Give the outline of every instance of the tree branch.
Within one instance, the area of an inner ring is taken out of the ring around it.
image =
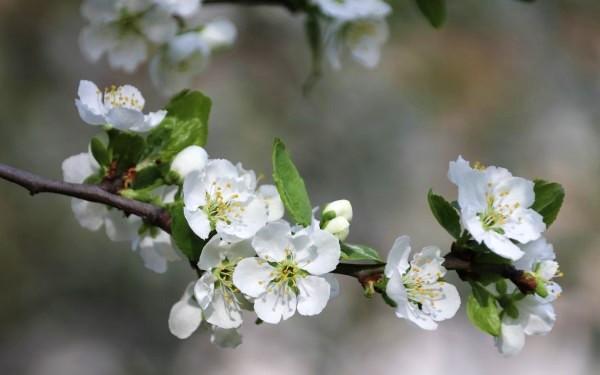
[[[171,229],[171,221],[169,213],[165,210],[159,207],[153,205],[122,197],[107,191],[96,185],[76,184],[44,178],[25,171],[2,164],[0,164],[0,178],[4,179],[21,186],[28,190],[31,195],[42,193],[52,193],[69,196],[88,201],[105,204],[123,211],[125,214],[132,214],[140,217],[149,223],[156,226],[169,233]]]
[[[132,214],[140,217],[152,225],[156,226],[169,233],[171,232],[171,218],[169,213],[161,207],[126,198],[106,190],[98,185],[76,184],[44,178],[22,170],[2,164],[0,164],[0,178],[24,187],[33,195],[40,193],[52,193],[69,196],[88,201],[104,204],[121,210],[127,214]],[[531,275],[508,264],[477,263],[472,261],[470,252],[464,250],[454,244],[450,253],[445,256],[444,267],[448,270],[455,270],[461,278],[476,280],[483,275],[494,274],[509,279],[525,294],[532,293],[536,287],[536,280]],[[340,263],[333,272],[357,278],[362,285],[379,280],[383,277],[385,264],[356,264]]]

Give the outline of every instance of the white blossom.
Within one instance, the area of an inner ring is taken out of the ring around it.
[[[552,304],[536,295],[528,295],[515,301],[514,305],[518,312],[518,317],[514,318],[505,313],[502,318],[501,325],[501,335],[495,339],[496,346],[501,353],[506,356],[511,356],[520,352],[525,344],[525,335],[544,335],[548,333],[552,330],[556,317]]]
[[[302,315],[309,316],[318,314],[323,310],[331,296],[332,287],[326,274],[334,270],[340,259],[340,246],[338,240],[331,234],[319,229],[317,224],[293,233],[288,223],[284,221],[277,221],[268,224],[256,234],[251,243],[259,257],[243,259],[239,262],[233,274],[234,285],[245,294],[254,299],[254,309],[258,317],[267,323],[276,324],[293,316],[297,312]]]
[[[513,284],[509,284],[507,292],[512,295],[517,294],[521,297],[513,299],[514,306],[518,312],[518,317],[511,317],[508,313],[503,314],[501,326],[501,335],[495,339],[496,346],[501,353],[506,356],[511,356],[520,352],[525,344],[525,335],[545,335],[552,330],[556,317],[552,303],[561,294],[561,287],[551,279],[560,275],[552,246],[543,237],[521,247],[526,254],[513,265],[518,269],[531,272],[536,276],[536,282],[544,284],[545,296],[535,295],[522,296]]]
[[[330,65],[335,69],[341,69],[340,57],[346,50],[350,53],[351,57],[366,68],[373,68],[378,65],[380,58],[381,48],[387,40],[389,36],[389,32],[387,22],[382,18],[365,18],[361,19],[347,21],[343,20],[334,20],[327,23],[324,32],[325,53]]]
[[[311,0],[312,3],[318,6],[322,13],[332,18],[340,20],[353,20],[363,18],[382,18],[388,15],[391,11],[391,7],[385,2],[381,0]]]
[[[155,4],[156,4],[170,13],[183,17],[188,17],[194,15],[200,8],[203,0],[153,0]]]
[[[157,228],[148,228],[141,234],[139,233],[144,224],[140,218],[134,215],[127,216],[118,209],[110,208],[104,205],[75,198],[72,201],[72,209],[76,218],[82,227],[94,231],[104,227],[107,235],[112,241],[131,241],[133,251],[138,249],[146,267],[158,273],[166,272],[168,262],[180,259],[171,241],[171,237],[165,232]],[[62,166],[64,181],[72,183],[84,183],[87,178],[98,173],[100,168],[89,152],[69,157],[63,162]],[[165,203],[172,201],[174,194],[174,189],[161,189],[159,193]]]
[[[178,174],[179,177],[184,178],[192,172],[202,172],[208,162],[208,155],[204,149],[199,146],[193,145],[185,148],[176,155],[171,164],[171,170]]]
[[[452,318],[456,313],[460,305],[460,296],[454,286],[442,280],[447,270],[442,266],[444,259],[439,248],[431,246],[414,255],[413,259],[409,264],[408,260],[411,250],[409,237],[403,236],[397,238],[388,256],[387,264],[385,268],[385,276],[389,279],[386,288],[386,293],[397,305],[395,313],[400,318],[408,319],[421,328],[428,330],[434,330],[439,326],[437,322]]]
[[[186,288],[180,300],[173,305],[170,311],[168,322],[168,326],[171,333],[179,339],[185,339],[191,336],[203,323],[203,312],[194,294],[195,283],[191,281]],[[213,325],[206,324],[207,328],[211,331],[210,342],[218,346],[224,348],[234,348],[241,344],[242,338],[236,328],[226,329]]]
[[[348,237],[349,233],[350,223],[344,217],[338,216],[328,221],[322,229],[332,234],[341,241],[344,241]]]
[[[137,236],[137,230],[142,220],[132,215],[126,218],[123,213],[116,209],[110,209],[104,205],[75,198],[71,202],[72,209],[77,220],[81,226],[92,231],[97,231],[104,226],[107,236],[114,241],[126,241],[131,240]],[[84,183],[87,178],[98,173],[100,169],[100,167],[89,152],[78,154],[70,157],[63,161],[62,165],[63,177],[64,181],[71,183]]]
[[[171,95],[188,87],[195,76],[202,72],[208,63],[211,55],[215,50],[229,46],[233,43],[236,37],[236,28],[229,20],[216,20],[206,24],[198,31],[192,31],[181,34],[175,37],[154,56],[149,65],[150,75],[153,84],[165,94]]]
[[[159,7],[153,7],[149,0],[85,0],[82,6],[82,14],[91,23],[82,30],[80,37],[80,46],[85,56],[93,62],[97,62],[106,52],[111,67],[121,69],[127,72],[133,72],[147,57],[149,43],[155,43],[162,44],[174,37],[177,31],[177,24],[174,18],[166,11]]]
[[[175,336],[180,339],[185,339],[187,338],[198,329],[202,321],[202,310],[199,305],[194,296],[194,287],[195,283],[191,282],[186,288],[181,298],[171,309],[168,321],[169,331]]]
[[[512,239],[524,244],[539,238],[546,227],[540,214],[530,208],[534,202],[535,198],[533,182],[519,177],[513,177],[509,171],[503,168],[491,166],[486,168],[481,167],[471,168],[468,162],[460,157],[454,162],[450,162],[448,176],[451,182],[458,186],[458,201],[461,213],[461,220],[464,226],[478,243],[484,243],[490,250],[503,257],[514,260],[518,259],[524,254]]]
[[[200,238],[207,239],[212,231],[216,231],[224,241],[235,242],[250,238],[271,219],[277,219],[283,214],[282,210],[277,209],[277,215],[270,215],[270,206],[275,199],[266,200],[256,192],[256,177],[253,171],[244,170],[238,163],[237,167],[225,159],[210,159],[203,171],[195,171],[186,176],[183,184],[184,214],[190,227]]]
[[[329,203],[325,206],[323,210],[323,214],[327,214],[329,212],[333,212],[335,215],[335,217],[341,217],[345,219],[349,222],[353,219],[353,211],[351,203],[347,200],[343,199],[344,200],[337,200]]]
[[[83,121],[91,125],[103,125],[108,124],[120,130],[127,130],[137,132],[144,132],[148,131],[162,122],[167,113],[165,110],[144,114],[143,110],[146,102],[138,89],[130,85],[118,86],[114,86],[107,88],[103,94],[93,82],[82,80],[79,85],[78,92],[79,98],[75,100],[76,106]]]
[[[238,328],[242,323],[242,316],[241,311],[244,306],[248,307],[248,303],[234,285],[232,279],[235,267],[242,259],[256,255],[249,240],[242,241],[232,244],[222,240],[219,236],[213,236],[203,249],[197,266],[205,272],[196,283],[194,289],[195,297],[203,311],[204,319],[210,324],[223,329]]]

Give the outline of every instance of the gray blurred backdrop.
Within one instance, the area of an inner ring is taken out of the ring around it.
[[[600,3],[596,0],[549,0],[530,5],[508,0],[480,1],[472,0],[450,1],[448,23],[441,31],[432,30],[417,12],[412,1],[398,0],[391,21],[392,32],[378,69],[367,71],[348,62],[340,73],[328,70],[307,99],[300,90],[309,68],[301,18],[273,8],[206,7],[207,14],[230,16],[240,29],[235,48],[215,57],[206,73],[193,84],[214,99],[208,148],[210,155],[229,158],[270,177],[270,149],[273,136],[284,138],[304,176],[315,205],[343,197],[352,200],[356,212],[349,240],[373,245],[386,254],[396,235],[411,234],[415,249],[429,244],[447,248],[451,238],[436,224],[425,201],[429,187],[452,198],[457,193],[446,178],[447,162],[461,154],[467,159],[505,166],[520,176],[545,178],[563,183],[568,194],[561,215],[548,234],[557,251],[565,277],[560,280],[565,292],[556,304],[558,322],[549,336],[528,338],[525,350],[517,358],[505,359],[497,354],[491,339],[470,326],[463,312],[434,332],[426,332],[398,319],[380,299],[366,300],[355,280],[341,278],[343,293],[316,318],[295,317],[277,326],[255,326],[250,315],[243,329],[244,344],[234,351],[213,348],[204,332],[182,342],[170,335],[167,326],[168,312],[194,274],[184,262],[173,265],[164,276],[147,271],[129,245],[111,243],[102,232],[92,233],[80,227],[72,216],[68,198],[51,195],[29,197],[24,190],[0,180],[0,373],[5,374],[393,374],[592,374],[600,372],[600,235],[597,228],[600,215]],[[148,108],[157,109],[167,101],[152,88],[144,65],[134,76],[112,72],[105,61],[93,66],[84,60],[76,43],[83,21],[79,14],[79,1],[0,0],[0,161],[50,177],[61,178],[60,164],[66,157],[84,150],[95,129],[81,122],[73,104],[79,79],[90,79],[101,85],[131,83],[139,87],[147,98]]]

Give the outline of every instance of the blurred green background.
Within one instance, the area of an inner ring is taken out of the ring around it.
[[[491,338],[471,328],[463,311],[434,332],[426,332],[398,319],[380,299],[366,300],[355,280],[340,277],[344,292],[316,318],[296,317],[278,326],[255,326],[250,315],[243,329],[244,344],[234,351],[214,348],[204,332],[182,342],[169,334],[167,323],[168,312],[194,274],[184,262],[173,265],[164,276],[147,271],[129,245],[111,243],[102,232],[94,233],[80,227],[71,214],[68,198],[51,195],[31,197],[22,189],[0,180],[0,373],[5,374],[398,374],[592,374],[600,372],[600,235],[597,228],[600,215],[600,3],[596,0],[551,0],[528,4],[508,0],[480,1],[449,1],[448,24],[439,31],[430,28],[410,0],[395,1],[390,41],[384,48],[380,67],[369,72],[348,61],[340,73],[327,70],[309,97],[302,96],[301,86],[309,70],[309,55],[303,36],[302,18],[274,8],[205,7],[208,19],[216,14],[232,18],[239,28],[239,38],[234,49],[214,57],[207,71],[193,85],[214,99],[208,150],[212,156],[229,158],[270,177],[270,147],[274,136],[284,138],[305,178],[315,205],[342,198],[351,199],[356,210],[349,240],[374,245],[385,254],[398,234],[411,234],[414,248],[433,244],[448,249],[450,238],[430,215],[425,196],[429,187],[451,198],[457,193],[446,178],[447,163],[461,154],[469,160],[505,166],[518,175],[560,181],[568,191],[563,211],[548,234],[556,249],[565,277],[560,280],[565,292],[556,304],[558,322],[548,337],[529,337],[524,351],[516,358],[504,359],[496,351]],[[0,161],[50,177],[61,178],[60,164],[67,156],[84,151],[95,130],[80,121],[73,102],[79,79],[90,79],[101,85],[132,83],[146,95],[148,109],[157,109],[166,102],[151,86],[145,66],[132,76],[112,72],[105,61],[92,65],[84,60],[76,43],[83,21],[79,14],[79,1],[0,0]]]

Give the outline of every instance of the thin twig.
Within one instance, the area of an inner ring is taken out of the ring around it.
[[[171,232],[171,218],[169,213],[162,208],[154,205],[126,198],[95,185],[77,184],[48,179],[4,164],[0,164],[0,178],[24,187],[33,195],[40,193],[52,193],[69,196],[88,201],[104,204],[121,210],[125,213],[139,216],[150,224],[158,227],[169,233]],[[536,280],[527,273],[517,269],[508,264],[497,264],[477,263],[470,260],[469,253],[453,245],[452,251],[445,256],[444,267],[457,272],[461,278],[475,279],[486,274],[494,274],[511,280],[524,293],[532,293],[536,286]],[[375,282],[383,277],[385,264],[354,264],[340,263],[334,272],[356,278],[364,285],[371,281]]]
[[[100,203],[116,208],[127,214],[132,214],[140,217],[149,223],[158,227],[169,233],[171,229],[171,222],[170,215],[163,209],[157,206],[122,197],[122,196],[109,192],[95,185],[79,184],[68,183],[63,181],[52,180],[12,167],[0,163],[0,178],[10,181],[23,187],[29,191],[31,195],[42,193],[54,193],[73,197],[88,201]]]

